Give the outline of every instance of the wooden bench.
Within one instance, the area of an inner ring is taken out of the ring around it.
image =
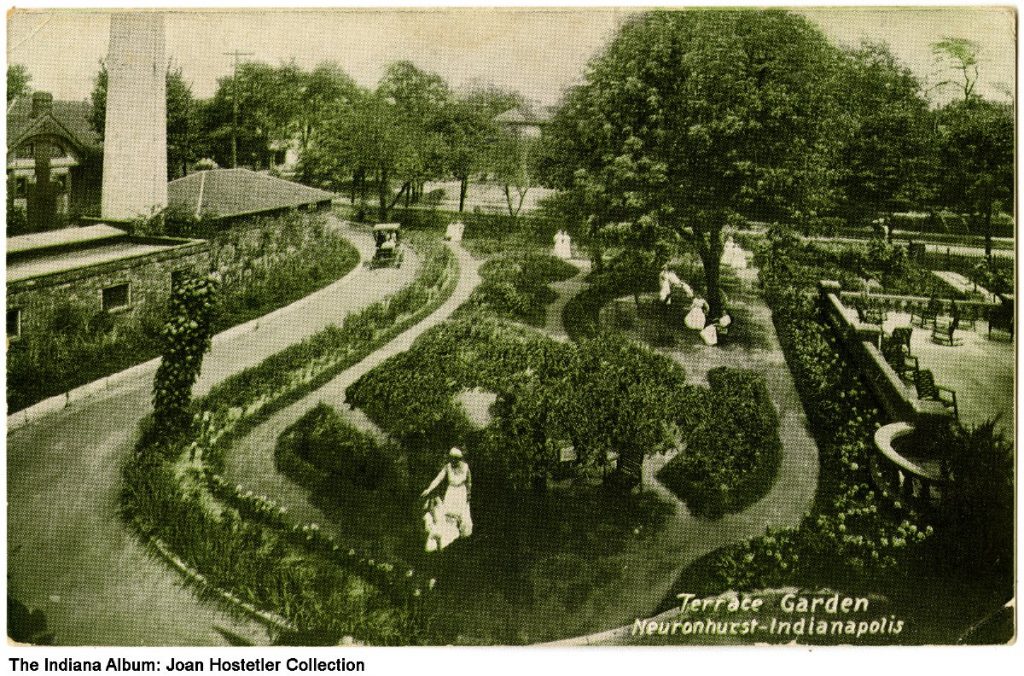
[[[919,363],[917,357],[909,355],[909,340],[905,343],[902,335],[897,336],[894,330],[894,335],[883,340],[881,351],[886,361],[901,379],[911,380],[919,370]]]
[[[918,370],[914,377],[915,385],[919,398],[927,400],[937,401],[941,403],[953,413],[954,418],[958,419],[958,406],[956,392],[950,388],[944,387],[936,384],[933,372],[928,369]]]

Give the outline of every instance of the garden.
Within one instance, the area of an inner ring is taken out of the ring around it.
[[[273,627],[280,640],[307,643],[337,642],[342,635],[357,635],[363,640],[381,644],[421,642],[415,617],[419,597],[429,589],[425,578],[345,547],[323,534],[317,524],[291,522],[286,510],[269,499],[225,482],[220,473],[224,455],[232,440],[257,425],[271,413],[327,381],[434,310],[453,292],[458,267],[449,250],[431,239],[413,243],[425,260],[415,281],[387,299],[349,316],[341,326],[333,326],[220,383],[206,397],[193,403],[191,420],[177,435],[157,434],[151,423],[142,435],[137,452],[125,468],[121,505],[124,516],[153,547],[185,570],[207,592],[218,589],[234,610],[246,609]]]
[[[481,283],[454,316],[350,385],[345,400],[366,414],[373,430],[357,426],[330,400],[313,407],[282,433],[272,453],[278,470],[309,491],[309,500],[324,516],[315,523],[296,521],[276,497],[258,495],[224,475],[224,458],[234,442],[286,405],[308,394],[440,305],[455,283],[454,259],[432,231],[414,230],[409,235],[426,262],[413,285],[221,384],[192,406],[193,419],[180,437],[148,433],[125,473],[124,515],[155,546],[252,611],[270,615],[280,641],[328,644],[348,635],[373,644],[417,643],[515,644],[550,640],[615,626],[650,610],[658,595],[649,579],[671,579],[684,546],[672,528],[679,509],[657,491],[645,489],[645,457],[667,452],[676,454],[666,480],[697,516],[710,518],[741,509],[770,488],[778,462],[778,424],[763,379],[753,373],[720,368],[711,378],[712,388],[687,384],[681,366],[627,336],[605,332],[573,342],[558,342],[537,329],[555,295],[548,284],[577,274],[577,268],[544,252],[527,224],[518,233],[479,232],[492,243],[469,240],[466,247],[495,251],[480,268]],[[465,449],[473,472],[473,536],[435,555],[424,554],[421,493],[453,445]],[[693,489],[696,485],[714,485],[711,493]],[[755,394],[739,408],[729,404]]]
[[[292,213],[272,218],[257,218],[225,228],[208,228],[187,234],[210,236],[211,263],[223,279],[214,324],[218,332],[250,320],[295,301],[331,283],[354,268],[359,258],[357,250],[320,214]],[[52,308],[43,331],[12,343],[8,351],[7,400],[11,412],[154,358],[160,354],[159,334],[166,317],[166,307],[144,306],[128,320],[68,300]]]

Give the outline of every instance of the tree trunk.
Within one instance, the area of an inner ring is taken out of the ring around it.
[[[354,172],[352,176],[352,180],[350,192],[350,204],[355,205],[358,172]]]
[[[379,201],[378,212],[378,222],[382,223],[387,222],[388,211],[390,210],[389,201],[390,197],[389,178],[387,170],[381,170],[379,174],[378,189],[378,197]]]
[[[723,305],[720,287],[720,270],[723,247],[721,240],[721,227],[715,227],[707,235],[707,241],[699,242],[698,251],[703,265],[706,288],[706,300],[709,306],[708,319],[716,319],[722,316],[723,310]]]
[[[468,176],[462,176],[460,180],[459,209],[458,210],[461,214],[464,210],[465,202],[468,190]]]
[[[993,206],[991,202],[989,202],[985,214],[984,224],[985,252],[986,257],[990,262],[992,258],[992,216]]]

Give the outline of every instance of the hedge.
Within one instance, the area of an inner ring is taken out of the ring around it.
[[[706,414],[689,436],[687,446],[658,472],[658,479],[679,496],[696,516],[712,518],[740,511],[766,494],[776,478],[782,456],[782,446],[778,435],[779,423],[764,377],[750,371],[718,367],[708,371],[710,391]]]

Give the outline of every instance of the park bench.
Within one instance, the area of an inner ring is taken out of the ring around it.
[[[883,339],[881,351],[886,361],[901,379],[911,380],[919,370],[919,363],[917,357],[909,355],[909,335],[905,343],[902,334],[897,336],[894,330],[894,336]]]
[[[940,402],[953,413],[954,418],[958,419],[958,406],[956,392],[949,388],[937,385],[935,381],[933,372],[927,368],[916,372],[915,377],[915,386],[920,399],[935,401]]]
[[[892,339],[904,347],[905,353],[908,356],[912,354],[911,349],[911,340],[913,331],[913,327],[895,327],[892,332]]]

